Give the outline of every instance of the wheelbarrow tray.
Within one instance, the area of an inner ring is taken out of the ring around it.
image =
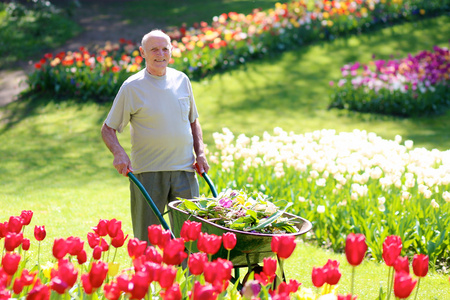
[[[235,268],[246,267],[253,266],[261,262],[267,257],[272,257],[275,255],[271,250],[271,243],[272,239],[275,234],[257,233],[231,229],[217,224],[197,216],[193,215],[188,212],[177,208],[181,201],[174,201],[169,203],[169,208],[172,214],[173,222],[172,232],[178,233],[178,237],[184,222],[188,220],[202,223],[202,232],[213,234],[220,236],[227,232],[232,232],[236,235],[237,241],[235,248],[231,250],[229,258]],[[311,223],[307,220],[298,216],[285,212],[283,216],[294,219],[297,223],[295,225],[299,231],[295,233],[287,233],[282,235],[290,235],[299,236],[309,231],[312,227]],[[226,259],[229,252],[222,245],[218,253],[213,256],[213,259],[220,257]],[[191,252],[198,252],[196,242],[192,242]],[[189,200],[194,202],[199,200]]]

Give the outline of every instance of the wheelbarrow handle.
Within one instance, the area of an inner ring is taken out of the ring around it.
[[[195,167],[197,172],[200,176],[204,178],[204,179],[208,185],[214,197],[217,198],[218,196],[217,190],[216,189],[214,185],[209,177],[206,172],[200,173],[199,168],[197,164],[195,164]]]
[[[172,239],[176,239],[173,233],[170,229],[167,223],[152,199],[148,193],[145,188],[132,172],[129,169],[127,175],[134,184],[138,187],[141,192],[154,213],[157,217],[164,229],[169,231],[171,235]]]

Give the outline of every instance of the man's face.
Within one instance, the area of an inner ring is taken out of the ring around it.
[[[166,69],[167,66],[171,57],[171,46],[168,42],[164,37],[153,36],[148,38],[144,45],[140,47],[141,56],[146,60],[147,69],[151,75],[161,76],[165,75]]]

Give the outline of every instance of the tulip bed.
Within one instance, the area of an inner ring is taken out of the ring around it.
[[[424,51],[414,56],[410,55],[406,58],[388,61],[382,60],[373,61],[366,66],[358,62],[346,65],[341,69],[343,78],[339,80],[331,99],[330,108],[348,109],[357,111],[378,113],[403,116],[424,116],[444,113],[450,106],[449,91],[450,73],[449,64],[450,50],[435,46],[433,51]]]
[[[320,39],[332,39],[344,35],[363,32],[376,27],[388,25],[401,20],[409,20],[426,15],[432,15],[448,10],[448,6],[436,0],[418,1],[382,0],[330,1],[305,1],[301,0],[283,4],[277,4],[274,9],[266,11],[255,10],[252,14],[246,15],[232,12],[215,17],[210,25],[204,21],[189,27],[180,27],[167,32],[173,39],[173,59],[171,63],[174,68],[184,72],[191,78],[202,78],[213,71],[222,70],[239,64],[243,64],[248,60],[288,49]],[[83,47],[78,51],[66,53],[48,54],[35,64],[35,71],[30,74],[28,80],[31,92],[45,92],[60,96],[74,97],[80,101],[93,100],[100,102],[109,101],[113,98],[124,80],[129,76],[142,68],[144,64],[138,52],[138,44],[123,39],[117,44],[108,44],[94,53]]]
[[[233,264],[228,259],[222,258],[210,259],[222,246],[230,252],[237,244],[235,233],[228,232],[221,236],[201,232],[202,223],[187,221],[182,226],[179,238],[172,238],[172,233],[158,225],[149,226],[148,235],[151,245],[123,233],[121,221],[101,219],[87,234],[88,247],[84,246],[85,241],[78,237],[55,238],[52,245],[53,262],[40,263],[40,244],[46,237],[45,226],[34,226],[34,238],[39,244],[37,262],[30,262],[26,255],[32,242],[24,235],[25,229],[30,223],[34,213],[29,210],[23,210],[19,216],[10,216],[8,220],[0,224],[0,240],[4,240],[0,270],[0,299],[55,299],[60,297],[74,299],[190,299],[198,300],[231,299],[296,299],[301,300],[320,299],[352,300],[357,298],[354,288],[355,268],[362,263],[366,255],[367,245],[363,234],[349,234],[346,239],[346,259],[353,268],[351,290],[350,294],[338,294],[337,285],[342,275],[339,266],[341,262],[329,259],[323,267],[313,267],[311,278],[314,286],[321,289],[316,292],[311,289],[302,287],[296,279],[286,279],[283,269],[284,263],[292,254],[296,247],[295,235],[274,235],[271,242],[271,249],[277,258],[264,258],[261,270],[252,272],[238,291],[238,284],[231,284]],[[383,243],[383,259],[389,268],[386,292],[381,289],[379,299],[389,299],[392,292],[397,299],[405,299],[410,296],[417,284],[416,297],[419,291],[417,282],[428,274],[428,255],[413,255],[412,268],[416,279],[410,273],[409,257],[401,256],[402,242],[401,237],[392,235],[387,237]],[[115,252],[126,244],[131,264],[122,268],[115,260]],[[192,253],[188,250],[192,242],[196,242],[199,252]],[[184,260],[187,268],[181,267]]]
[[[216,152],[207,154],[211,163],[222,167],[209,173],[219,187],[237,187],[260,191],[271,196],[278,201],[284,199],[294,204],[287,210],[311,221],[314,229],[310,239],[316,241],[318,245],[340,251],[344,249],[346,235],[353,232],[363,233],[366,237],[370,256],[378,261],[382,259],[382,242],[387,236],[395,234],[402,238],[405,254],[410,255],[417,253],[428,254],[432,268],[440,268],[440,264],[445,265],[449,258],[450,237],[448,233],[450,205],[450,151],[429,150],[422,148],[414,148],[411,140],[402,141],[402,136],[396,136],[395,140],[385,140],[373,133],[359,130],[339,134],[332,130],[323,130],[299,135],[276,128],[272,135],[266,132],[263,136],[248,137],[242,134],[237,137],[229,130],[214,134]]]

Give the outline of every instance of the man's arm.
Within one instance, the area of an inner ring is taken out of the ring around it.
[[[209,167],[204,151],[204,147],[202,131],[202,130],[199,122],[197,118],[192,124],[191,122],[191,128],[193,136],[194,146],[194,151],[196,155],[196,165],[197,163],[199,173],[201,174],[204,172],[208,173]]]
[[[119,142],[116,134],[116,130],[110,127],[105,124],[103,124],[101,131],[102,137],[104,142],[109,150],[110,150],[114,157],[113,165],[121,175],[127,176],[128,169],[132,171],[131,162],[127,154]]]

